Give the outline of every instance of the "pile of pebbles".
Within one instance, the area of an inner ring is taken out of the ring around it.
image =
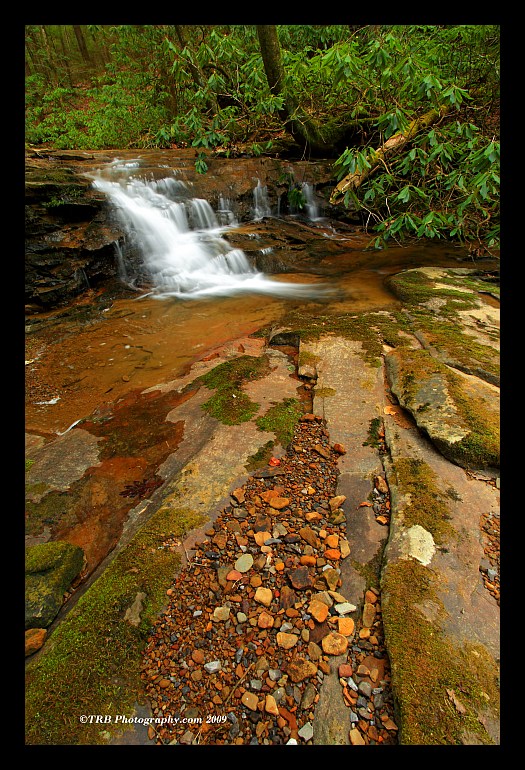
[[[487,589],[496,600],[499,607],[500,601],[500,520],[499,513],[483,513],[480,519],[480,526],[482,534],[482,541],[485,555],[480,565],[480,570],[485,588]]]
[[[346,448],[330,442],[324,419],[308,413],[297,424],[293,440],[282,458],[253,473],[244,486],[233,492],[229,502],[190,553],[190,560],[168,590],[168,605],[151,630],[144,655],[141,675],[155,721],[149,728],[149,737],[159,744],[206,744],[220,745],[313,743],[315,710],[324,678],[333,672],[335,656],[346,656],[337,673],[348,712],[348,734],[350,744],[396,744],[397,727],[393,718],[388,657],[384,648],[379,590],[369,589],[365,595],[362,613],[341,594],[341,562],[350,555],[342,495],[336,495],[337,461]]]

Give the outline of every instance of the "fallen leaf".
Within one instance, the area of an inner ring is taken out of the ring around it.
[[[373,507],[373,505],[369,502],[366,501],[359,504],[358,508],[363,507]]]
[[[463,714],[466,712],[466,708],[463,705],[459,700],[453,690],[447,688],[446,691],[450,699],[454,705],[458,713]]]

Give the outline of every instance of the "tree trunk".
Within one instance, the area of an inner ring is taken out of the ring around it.
[[[83,60],[88,64],[92,64],[91,58],[87,47],[81,27],[78,25],[73,25],[73,28],[79,49]]]
[[[285,87],[285,72],[282,63],[281,52],[276,25],[257,25],[257,33],[266,76],[271,93],[275,96],[280,96],[284,98],[283,108],[279,111],[284,127],[301,147],[317,155],[325,156],[331,152],[336,140],[330,132],[321,132],[319,124],[315,121],[304,111]]]
[[[356,189],[382,165],[389,159],[399,153],[406,144],[414,138],[419,131],[428,127],[450,111],[450,106],[444,105],[439,109],[433,109],[411,122],[406,132],[399,132],[390,137],[379,149],[374,151],[373,156],[369,158],[370,168],[366,168],[361,171],[356,171],[349,174],[337,184],[332,193],[330,203],[338,203],[345,193]]]

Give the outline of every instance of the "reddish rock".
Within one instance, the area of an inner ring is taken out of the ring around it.
[[[257,623],[258,627],[263,629],[272,628],[274,624],[274,619],[272,615],[265,611],[264,611],[259,615]]]
[[[42,647],[47,636],[47,630],[42,628],[33,628],[25,631],[25,655],[26,657],[33,654]]]
[[[289,498],[279,497],[272,497],[269,502],[270,507],[278,510],[282,510],[288,506],[290,502]]]
[[[234,490],[231,495],[237,503],[241,504],[243,503],[245,499],[245,494],[244,489],[245,488],[241,487]]]
[[[202,664],[204,661],[204,652],[200,649],[194,649],[191,654],[191,657],[194,662],[198,664]]]
[[[334,548],[328,548],[330,549],[326,549],[324,553],[324,557],[333,561],[337,561],[341,559],[341,553],[338,549]]]
[[[309,573],[308,567],[303,565],[299,567],[289,574],[290,581],[293,587],[298,590],[304,590],[311,587],[313,585],[313,581]]]
[[[316,675],[318,668],[316,664],[307,659],[298,657],[293,660],[287,668],[287,672],[293,682],[297,683],[303,681],[303,680]]]

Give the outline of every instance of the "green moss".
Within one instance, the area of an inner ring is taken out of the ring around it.
[[[32,460],[28,458],[26,458],[25,461],[25,470],[26,472],[30,470],[30,469],[34,463],[34,460]]]
[[[286,398],[281,402],[274,404],[265,414],[256,420],[257,427],[264,431],[275,433],[276,437],[280,444],[284,447],[288,446],[293,437],[295,427],[303,413],[301,406],[297,399],[291,398]]]
[[[269,363],[266,355],[259,358],[248,356],[241,356],[241,357],[222,363],[198,379],[209,388],[217,390],[215,395],[202,405],[203,409],[221,422],[228,425],[238,424],[248,421],[257,413],[259,405],[252,401],[241,389],[244,382],[262,377],[269,372]]]
[[[301,350],[299,354],[298,363],[299,366],[314,365],[320,360],[318,356],[308,351]]]
[[[499,378],[500,368],[499,354],[497,349],[481,343],[468,334],[462,332],[458,325],[457,321],[438,318],[432,313],[418,312],[414,316],[415,325],[423,332],[428,343],[437,349],[446,352],[454,361],[463,366],[469,371],[480,370]]]
[[[462,736],[468,733],[476,736],[481,743],[493,743],[479,720],[479,715],[489,709],[495,717],[499,712],[498,672],[496,663],[483,646],[471,644],[457,647],[444,637],[437,625],[428,621],[416,606],[429,601],[442,613],[442,608],[433,590],[431,571],[413,559],[389,563],[382,575],[382,612],[384,631],[392,669],[392,684],[398,711],[401,745],[454,745],[462,743]],[[458,713],[446,690],[452,690],[465,708],[465,714]]]
[[[418,409],[413,407],[423,389],[424,384],[430,382],[437,374],[438,382],[443,382],[458,415],[454,419],[454,424],[461,423],[468,432],[463,439],[450,445],[432,435],[432,440],[443,454],[464,467],[499,467],[500,459],[500,437],[499,414],[489,407],[484,399],[471,391],[466,392],[464,379],[424,350],[405,350],[400,360],[402,368],[400,375],[401,394],[405,404],[417,413]]]
[[[53,490],[44,495],[39,502],[33,502],[30,494],[37,493],[41,494],[50,488],[44,482],[27,486],[26,491],[28,498],[25,505],[26,514],[25,529],[26,534],[35,535],[41,533],[44,526],[49,525],[55,528],[59,523],[62,527],[71,525],[77,521],[72,498],[75,493],[71,490],[67,492]]]
[[[26,671],[26,742],[30,745],[79,745],[104,743],[100,731],[113,729],[111,725],[81,724],[78,717],[83,714],[131,714],[135,703],[141,696],[140,665],[150,626],[165,604],[167,586],[171,583],[180,567],[180,556],[161,547],[167,533],[180,538],[191,528],[200,526],[207,518],[192,511],[163,506],[115,558],[98,579],[79,599],[76,605],[53,632],[38,658],[29,661]],[[147,593],[140,625],[136,628],[123,620],[126,609],[133,603],[138,592]]]
[[[379,583],[383,553],[385,547],[386,541],[379,545],[380,546],[373,558],[368,562],[364,564],[353,559],[351,562],[352,567],[362,576],[365,581],[364,591],[377,586]]]
[[[245,466],[248,472],[252,472],[262,467],[267,465],[269,460],[273,454],[273,449],[275,445],[275,441],[268,441],[255,453],[249,457]]]
[[[395,473],[396,483],[400,493],[407,496],[409,502],[403,510],[404,525],[408,527],[418,524],[431,533],[436,544],[443,545],[452,537],[456,537],[456,533],[450,522],[450,516],[449,509],[446,503],[446,495],[440,492],[437,486],[437,477],[431,467],[423,461],[415,458],[401,457],[396,460],[393,468]]]
[[[382,420],[378,417],[370,420],[368,432],[368,439],[363,442],[363,447],[367,445],[379,449],[382,445],[380,431],[382,424]]]
[[[448,301],[440,308],[440,312],[448,312],[455,310],[471,308],[478,305],[478,301],[475,295],[470,292],[466,292],[456,288],[446,289],[442,287],[436,287],[435,282],[423,273],[415,270],[394,275],[388,279],[387,283],[398,297],[407,305],[422,305],[430,300],[441,299]],[[448,282],[456,286],[458,278],[454,280],[438,278],[439,282],[444,283]],[[447,311],[446,307],[447,303],[451,303]]]

